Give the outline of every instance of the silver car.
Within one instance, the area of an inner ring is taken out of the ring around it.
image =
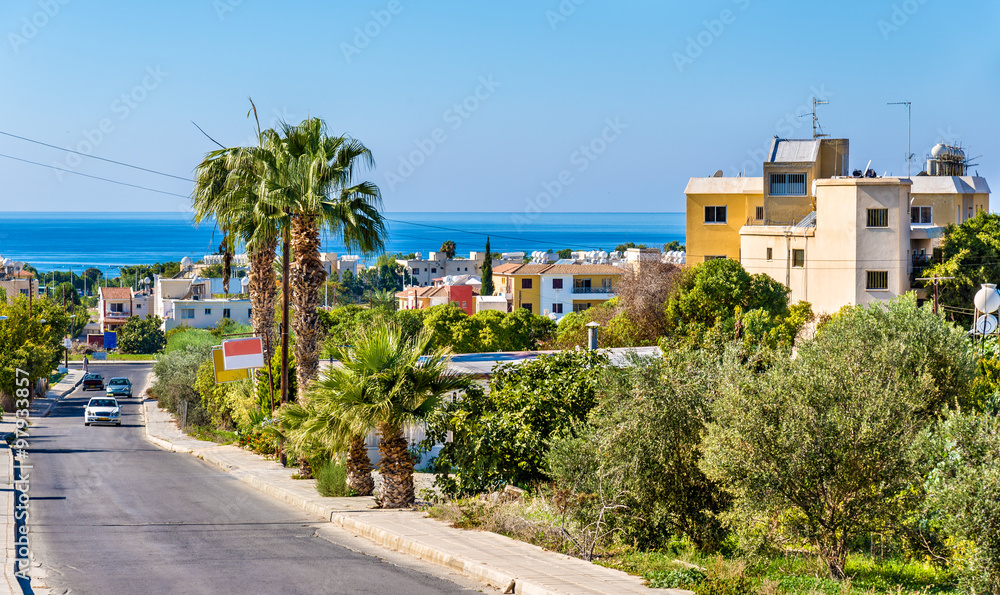
[[[90,400],[85,409],[85,427],[94,424],[108,424],[121,426],[121,413],[118,401],[112,397],[106,396],[104,397],[95,397]]]

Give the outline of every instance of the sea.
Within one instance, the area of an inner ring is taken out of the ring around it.
[[[187,212],[148,213],[0,212],[0,258],[27,262],[41,271],[80,271],[92,267],[100,268],[107,276],[116,277],[120,266],[176,261],[186,256],[196,260],[217,252],[222,236],[214,222],[204,222],[196,227]],[[618,245],[631,242],[657,248],[675,240],[685,243],[685,213],[507,213],[385,212],[388,234],[385,253],[420,253],[425,257],[447,240],[455,241],[458,256],[467,256],[470,251],[483,251],[488,236],[494,252],[578,250],[612,250]],[[338,238],[324,234],[323,251],[350,254]],[[361,255],[364,261],[372,262],[378,255]]]

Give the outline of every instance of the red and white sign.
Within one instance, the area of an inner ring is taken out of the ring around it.
[[[224,366],[225,370],[232,370],[252,368],[264,368],[263,342],[260,337],[251,338],[227,340],[222,342]]]

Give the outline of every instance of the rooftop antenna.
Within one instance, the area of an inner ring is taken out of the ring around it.
[[[907,153],[906,152],[907,172],[907,178],[910,178],[910,164],[911,160],[914,156],[910,151],[911,129],[911,101],[901,101],[899,102],[890,102],[886,105],[903,105],[907,106],[908,118]]]
[[[816,113],[816,107],[819,105],[825,105],[830,102],[827,100],[817,100],[814,96],[812,99],[812,110],[811,112],[813,128],[813,138],[829,137],[830,135],[823,132]],[[803,117],[811,114],[804,114],[799,117]]]

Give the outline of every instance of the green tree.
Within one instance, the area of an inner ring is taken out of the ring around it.
[[[1000,258],[996,257],[1000,249],[1000,215],[983,211],[959,225],[950,224],[946,227],[940,245],[940,261],[924,271],[921,277],[951,277],[940,281],[940,302],[956,308],[971,309],[975,294],[983,283],[996,283],[1000,276]],[[971,316],[957,316],[967,323],[971,323]]]
[[[425,446],[441,443],[445,444],[435,460],[437,483],[450,493],[467,494],[498,489],[507,483],[529,486],[549,479],[544,464],[550,441],[584,420],[598,400],[603,370],[608,361],[606,356],[597,352],[580,350],[555,353],[516,365],[505,364],[495,367],[487,392],[477,385],[469,386],[463,396],[439,409],[429,420]],[[446,440],[450,430],[453,439]]]
[[[492,272],[492,253],[490,247],[489,237],[487,237],[485,249],[485,257],[481,269],[482,277],[481,281],[482,283],[480,293],[484,296],[489,296],[493,295],[495,291]]]
[[[825,326],[815,339],[801,344],[794,360],[781,351],[768,356],[766,364],[740,365],[731,348],[725,359],[730,365],[718,375],[721,395],[713,404],[713,420],[707,425],[702,470],[735,496],[735,522],[742,527],[752,527],[758,518],[781,519],[784,530],[813,544],[836,579],[844,578],[844,565],[850,542],[899,520],[906,502],[899,498],[914,482],[914,467],[905,453],[942,405],[968,390],[974,367],[962,333],[925,309],[916,308],[914,296],[908,295],[888,303],[847,309]]]
[[[569,248],[557,250],[557,254],[560,259],[568,259],[572,258],[573,249]]]
[[[424,332],[409,340],[395,324],[387,323],[368,327],[356,340],[353,346],[340,350],[338,357],[342,365],[330,368],[325,377],[310,390],[307,402],[320,422],[316,425],[305,424],[307,436],[334,444],[342,444],[348,436],[362,437],[374,428],[379,432],[380,472],[384,481],[378,504],[385,508],[397,508],[411,505],[414,501],[413,471],[414,463],[403,433],[404,426],[423,422],[440,404],[444,396],[465,386],[467,381],[447,372],[448,360],[444,349],[431,350],[431,334]]]
[[[61,341],[68,330],[70,321],[61,304],[48,299],[34,300],[30,317],[27,297],[18,296],[9,304],[6,299],[0,299],[0,316],[7,316],[6,320],[0,321],[0,405],[7,411],[13,411],[17,408],[12,397],[18,396],[15,388],[22,388],[23,378],[27,379],[32,388],[39,379],[46,379],[59,362],[63,353]],[[27,398],[33,398],[35,394],[29,394]]]
[[[685,251],[685,246],[678,241],[674,240],[664,244],[663,249],[664,252],[677,251]]]
[[[118,332],[118,349],[121,353],[130,354],[150,354],[160,352],[166,345],[165,335],[161,328],[163,321],[158,316],[148,315],[144,318],[136,316],[130,317]]]
[[[443,253],[450,259],[454,258],[456,253],[456,245],[454,241],[450,240],[445,240],[438,251]]]

